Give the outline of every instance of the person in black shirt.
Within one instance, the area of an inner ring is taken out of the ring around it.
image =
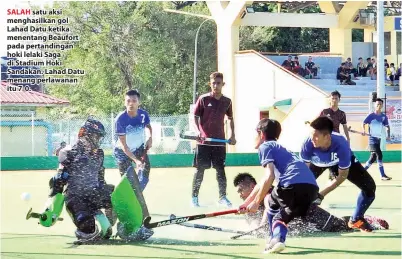
[[[306,75],[310,75],[310,78],[312,74],[315,77],[317,77],[317,70],[318,70],[316,66],[315,67],[315,63],[312,61],[312,57],[310,56],[309,55],[308,62],[305,63],[305,73]]]

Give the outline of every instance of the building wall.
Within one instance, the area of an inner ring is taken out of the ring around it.
[[[248,53],[244,54],[238,54],[235,56],[236,96],[236,102],[234,105],[236,128],[236,137],[237,141],[236,148],[236,152],[255,152],[253,144],[255,134],[255,128],[260,118],[260,108],[269,105],[273,99],[278,100],[292,98],[294,102],[304,98],[323,98],[324,94],[304,81],[290,75],[284,71],[275,63],[266,59],[259,55],[254,53]],[[269,116],[280,119],[284,118],[284,114],[278,110]]]
[[[11,107],[3,106],[1,109],[1,156],[48,156],[48,130],[46,126],[40,126],[36,125],[32,128],[32,112],[34,112],[34,120],[39,120],[46,110],[41,109],[37,109],[34,107]],[[20,125],[9,126],[10,123],[16,123],[19,122],[26,124],[24,126]]]

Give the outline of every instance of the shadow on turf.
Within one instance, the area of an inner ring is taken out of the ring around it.
[[[137,245],[141,246],[148,245],[165,245],[188,246],[237,246],[235,247],[244,246],[254,246],[257,244],[237,243],[226,243],[210,241],[193,241],[173,239],[163,238],[157,238],[148,240],[136,242],[136,241],[131,242],[120,239],[115,239],[103,240],[97,241],[93,243],[83,244],[84,245],[109,245],[113,246],[130,245]],[[73,245],[71,248],[79,246],[80,245]]]
[[[298,249],[303,251],[291,252],[286,252],[283,254],[294,255],[304,255],[320,253],[342,253],[360,255],[396,255],[400,256],[401,255],[401,251],[362,251],[344,250],[330,249],[310,248],[304,247],[286,246],[289,248]]]
[[[65,235],[54,235],[36,234],[25,234],[7,233],[2,233],[1,236],[2,236],[0,239],[6,240],[15,239],[33,238],[53,238],[58,237],[63,238],[65,237],[70,238],[73,236]],[[8,235],[11,237],[7,237],[7,236]],[[6,237],[2,237],[5,236],[6,236]]]

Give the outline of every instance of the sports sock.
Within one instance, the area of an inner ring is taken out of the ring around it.
[[[372,203],[374,201],[375,197],[368,197],[362,192],[361,192],[358,197],[357,201],[357,205],[355,210],[351,218],[352,221],[355,221],[363,217],[365,213]]]
[[[273,223],[273,238],[278,238],[279,241],[283,243],[285,242],[288,229],[285,223],[281,221],[277,220]]]
[[[383,177],[387,176],[385,174],[382,160],[378,160],[378,164],[380,173],[382,177]]]

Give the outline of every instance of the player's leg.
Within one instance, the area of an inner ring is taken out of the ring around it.
[[[219,199],[218,204],[223,205],[227,207],[231,207],[232,206],[231,202],[227,199],[226,193],[227,187],[227,180],[225,172],[226,149],[226,146],[212,146],[211,159],[212,165],[214,169],[215,167],[216,173],[216,174],[219,190]]]
[[[322,231],[327,232],[336,232],[347,231],[351,229],[347,226],[347,221],[346,221],[331,214],[327,211],[323,209],[315,204],[312,204],[309,209],[307,213],[306,217],[303,218],[303,222],[304,221],[314,224],[316,228]]]
[[[381,148],[380,142],[376,144],[375,145],[375,151],[377,155],[377,161],[382,180],[391,180],[392,178],[387,176],[385,173],[383,165],[383,154]]]
[[[95,210],[91,206],[90,202],[83,197],[79,197],[77,196],[73,197],[70,195],[66,195],[66,210],[72,219],[74,224],[77,228],[75,232],[77,239],[82,240],[97,240],[101,238],[101,233],[96,225],[95,220]]]
[[[368,172],[364,168],[356,158],[353,155],[352,158],[351,165],[349,169],[348,180],[358,187],[361,191],[358,197],[357,204],[354,212],[347,225],[351,228],[359,229],[366,232],[371,232],[372,230],[370,226],[364,218],[365,213],[375,199],[376,186],[375,182]]]
[[[198,195],[203,180],[204,172],[205,170],[210,168],[211,167],[212,151],[212,147],[210,146],[197,144],[197,145],[194,157],[193,165],[196,169],[193,179],[192,188],[192,205],[195,207],[199,207]]]
[[[377,151],[377,149],[375,144],[369,144],[370,156],[369,158],[366,162],[364,166],[364,169],[368,170],[375,161],[376,163],[377,157],[376,149]]]
[[[99,189],[98,198],[99,196],[98,204],[97,204],[99,209],[104,209],[105,211],[105,215],[109,221],[111,225],[113,227],[117,220],[117,215],[113,210],[112,202],[111,200],[111,196],[114,190],[115,186],[111,184],[106,184]]]
[[[132,166],[132,161],[121,149],[117,149],[117,147],[114,151],[114,155],[116,162],[118,166],[119,171],[122,177],[125,173],[127,173],[128,167]]]
[[[309,168],[314,174],[316,179],[328,168],[326,167],[320,167],[313,165],[315,164],[310,163]]]
[[[274,189],[270,196],[269,204],[271,204],[271,198],[274,205],[279,204],[280,206],[279,212],[273,217],[272,228],[272,237],[266,248],[266,253],[279,252],[284,249],[286,237],[288,230],[287,225],[294,217],[299,216],[303,217],[306,216],[307,212],[313,201],[317,198],[318,192],[318,186],[307,184],[296,184],[285,188],[280,187]],[[272,208],[275,209],[275,206]]]

